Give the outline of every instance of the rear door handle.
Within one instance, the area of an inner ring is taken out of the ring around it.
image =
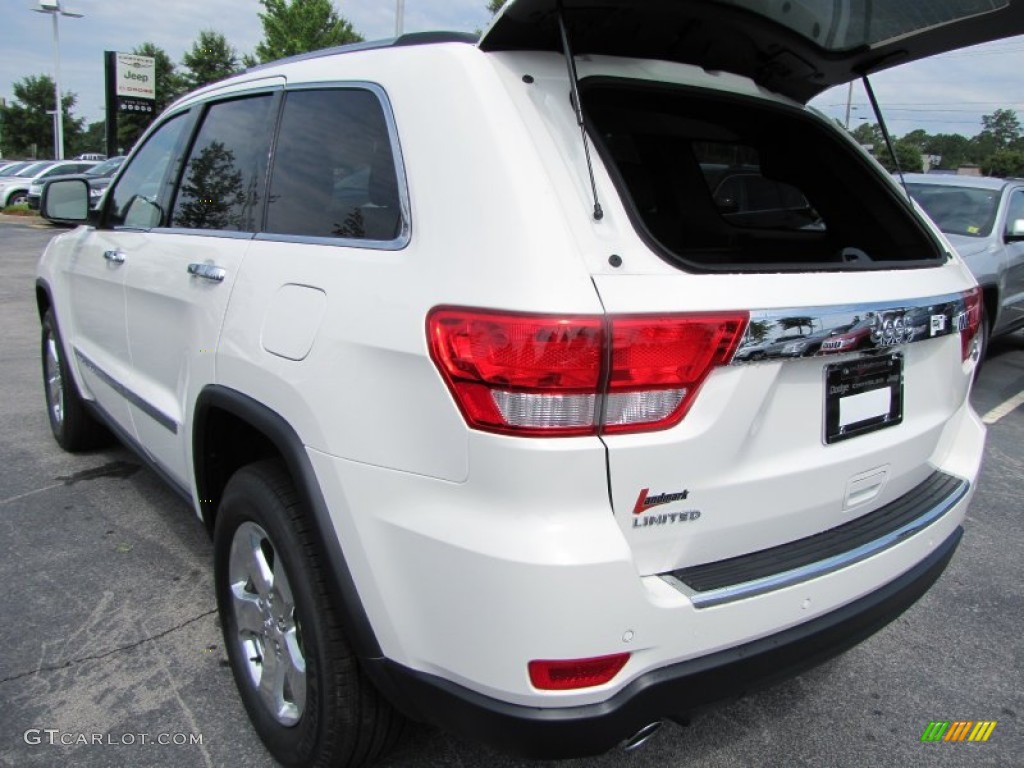
[[[188,266],[188,273],[193,276],[214,282],[222,282],[226,276],[226,270],[213,264],[199,263],[190,263]]]
[[[124,263],[125,259],[124,253],[117,250],[107,250],[103,253],[103,257],[109,262],[116,264],[120,264]]]

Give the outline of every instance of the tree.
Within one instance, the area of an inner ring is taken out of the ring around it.
[[[348,21],[338,15],[330,0],[260,0],[266,11],[258,14],[264,30],[264,38],[255,49],[255,60],[251,57],[245,57],[245,62],[248,66],[258,60],[263,63],[285,57],[333,46],[362,41],[363,37],[356,32]]]
[[[983,129],[980,136],[991,136],[998,148],[1007,148],[1022,136],[1022,127],[1015,111],[1007,109],[997,109],[993,114],[982,116]]]
[[[900,170],[905,173],[918,173],[923,172],[923,163],[920,148],[914,144],[901,139],[894,142],[893,148],[899,163]],[[881,145],[875,147],[874,154],[884,168],[892,173],[896,169],[887,146],[883,141]]]
[[[227,41],[224,35],[212,30],[202,30],[189,51],[184,54],[181,64],[184,71],[181,76],[181,82],[186,90],[192,90],[227,77],[239,71],[239,61],[237,51]]]
[[[3,155],[8,156],[56,156],[53,115],[46,112],[54,110],[54,80],[46,74],[37,76],[28,76],[13,84],[14,101],[0,109],[0,119],[3,125]],[[73,147],[82,132],[84,120],[73,117],[72,110],[78,97],[73,93],[64,93],[61,97],[65,148]]]
[[[869,147],[877,152],[884,146],[884,137],[878,125],[873,123],[861,123],[850,132],[852,137],[861,145]]]
[[[982,171],[985,175],[1004,178],[1013,177],[1024,177],[1024,151],[1009,149],[999,149],[982,164]]]
[[[76,156],[80,154],[88,152],[95,153],[103,153],[106,151],[105,142],[105,123],[103,120],[90,123],[73,144],[67,146],[71,147],[65,152],[69,156]]]
[[[928,137],[922,148],[923,153],[941,157],[940,167],[945,169],[954,170],[966,163],[972,162],[971,155],[971,141],[966,137],[959,134],[936,134]]]
[[[152,57],[155,61],[155,81],[156,95],[153,113],[122,112],[117,115],[118,126],[117,135],[119,148],[127,152],[149,125],[161,112],[183,92],[184,85],[174,63],[163,49],[150,42],[146,42],[131,51],[136,55]]]
[[[497,14],[503,7],[506,3],[506,0],[489,0],[487,7],[488,11],[492,14],[492,16]]]
[[[912,144],[917,147],[921,152],[925,152],[925,148],[931,136],[924,129],[916,129],[902,136],[901,141]]]

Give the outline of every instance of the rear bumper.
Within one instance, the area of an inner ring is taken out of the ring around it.
[[[806,670],[855,645],[898,617],[929,589],[946,568],[964,532],[959,527],[920,563],[879,589],[836,610],[776,634],[740,646],[648,672],[605,701],[588,705],[558,708],[537,708],[499,701],[430,674],[415,671],[383,658],[366,662],[368,672],[383,692],[407,715],[510,752],[538,758],[566,758],[604,753],[652,721],[685,713],[714,702],[735,697]]]

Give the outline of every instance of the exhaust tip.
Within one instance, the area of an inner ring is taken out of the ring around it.
[[[632,736],[628,738],[622,743],[621,747],[623,751],[628,752],[635,750],[642,746],[654,736],[657,731],[661,728],[662,721],[655,721],[645,726],[639,730]]]

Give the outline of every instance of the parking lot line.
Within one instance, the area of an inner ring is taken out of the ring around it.
[[[991,425],[996,423],[1024,403],[1024,390],[988,412],[982,417],[982,421],[987,425]]]

